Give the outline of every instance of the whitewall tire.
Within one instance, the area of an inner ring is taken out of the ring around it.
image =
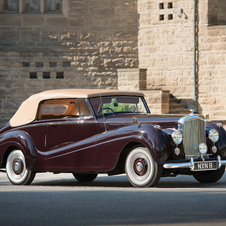
[[[158,182],[161,176],[162,171],[162,167],[157,164],[156,164],[147,148],[143,147],[136,147],[129,153],[126,160],[125,169],[127,177],[131,184],[136,187],[144,187],[155,186]]]
[[[6,166],[6,170],[7,176],[11,183],[17,185],[26,185],[30,184],[33,180],[35,176],[35,173],[31,171],[26,169],[26,163],[24,155],[21,150],[13,150],[9,155],[7,159]]]

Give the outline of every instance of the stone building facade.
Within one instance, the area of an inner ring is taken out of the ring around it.
[[[138,32],[137,7],[137,1],[131,0],[61,0],[61,11],[54,10],[51,12],[45,11],[48,1],[42,0],[36,0],[40,7],[32,8],[26,7],[25,3],[30,1],[18,1],[18,6],[9,6],[9,10],[4,10],[3,0],[0,0],[0,98],[0,125],[8,120],[16,110],[22,101],[32,94],[38,92],[49,89],[64,88],[106,88],[117,89],[117,68],[138,68],[138,51],[137,36]]]
[[[0,124],[6,122],[16,110],[22,101],[34,93],[49,89],[64,88],[100,88],[132,90],[146,89],[146,93],[151,111],[155,113],[168,113],[169,105],[169,93],[182,100],[189,108],[193,108],[193,53],[194,45],[193,36],[194,16],[194,0],[58,0],[51,6],[48,0],[29,1],[25,0],[14,1],[17,5],[5,5],[6,0],[0,0]],[[211,119],[226,119],[226,88],[225,78],[226,64],[226,1],[220,0],[197,0],[197,61],[198,103],[199,113],[209,114]]]
[[[182,100],[190,109],[194,109],[194,103],[193,99],[194,93],[194,34],[194,0],[157,0],[153,1],[147,0],[138,0],[139,29],[138,42],[139,68],[147,68],[147,89],[157,90],[155,89],[167,90],[176,97]],[[205,115],[209,113],[210,119],[217,120],[226,120],[226,15],[226,1],[222,0],[196,0],[197,4],[197,27],[196,31],[197,35],[197,66],[198,112]],[[179,10],[182,9],[182,14]]]

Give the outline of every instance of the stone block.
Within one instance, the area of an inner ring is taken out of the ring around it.
[[[24,16],[23,19],[23,27],[43,27],[45,23],[45,18],[39,15],[33,15],[32,17],[28,16],[29,17]]]
[[[96,39],[96,32],[80,32],[78,36],[80,42],[81,41],[95,41]]]
[[[125,67],[131,68],[135,68],[138,67],[138,63],[137,58],[127,58],[125,61]]]
[[[20,27],[22,24],[22,18],[15,17],[12,15],[8,15],[7,17],[3,17],[2,15],[1,20],[0,27],[3,26],[11,26],[15,27],[13,26],[18,27],[16,26]]]
[[[100,58],[96,56],[91,57],[89,58],[89,62],[88,65],[94,67],[99,67],[100,65]]]
[[[72,27],[74,26],[76,27],[80,27],[84,26],[84,19],[70,19],[69,22],[69,26],[73,26]]]
[[[59,37],[58,32],[47,31],[43,31],[41,34],[41,40],[44,41],[58,41]]]
[[[38,41],[40,41],[40,31],[26,30],[28,31],[21,31],[21,41],[25,42],[28,41],[32,40],[33,42]]]
[[[50,27],[56,27],[54,28],[59,27],[64,27],[68,26],[68,18],[64,17],[62,18],[46,18],[45,22],[45,26]]]
[[[0,29],[0,40],[2,43],[5,42],[16,41],[20,40],[20,32],[17,30],[1,31]]]
[[[123,41],[127,40],[125,41],[136,40],[137,38],[137,31],[118,31],[114,32],[114,37],[116,41]]]
[[[111,8],[95,8],[94,11],[94,18],[102,19],[111,18],[115,18],[115,8],[113,7]]]

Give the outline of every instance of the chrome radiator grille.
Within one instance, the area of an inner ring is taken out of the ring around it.
[[[200,154],[198,148],[200,143],[206,143],[205,127],[205,123],[204,119],[198,116],[198,115],[195,115],[191,116],[185,117],[179,120],[180,125],[182,126],[183,134],[183,144],[186,158],[187,157],[188,158],[194,156],[199,156]]]

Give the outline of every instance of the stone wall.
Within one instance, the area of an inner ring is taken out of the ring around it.
[[[168,90],[178,98],[185,99],[188,104],[192,104],[193,92],[193,1],[191,0],[176,1],[172,0],[169,1],[165,0],[138,0],[139,26],[138,47],[139,51],[139,67],[143,68],[147,68],[147,89],[157,89]],[[184,14],[180,17],[178,12],[173,14],[172,12],[180,8],[183,9]]]
[[[194,83],[193,52],[194,54],[193,26],[194,0],[63,0],[63,14],[10,14],[0,13],[0,124],[8,120],[18,107],[21,102],[31,94],[47,89],[66,88],[93,88],[124,89],[125,86],[131,90],[141,89],[156,90],[167,90],[177,98],[181,99],[191,110],[193,107]],[[226,69],[226,33],[225,0],[198,0],[197,51],[198,105],[199,113],[210,115],[210,120],[226,119],[225,111],[226,89],[225,79]],[[118,79],[118,72],[127,77]],[[139,81],[131,79],[139,75]]]
[[[146,70],[144,69],[119,69],[117,70],[118,78],[118,90],[131,91],[140,91],[145,94],[145,98],[151,113],[158,114],[168,114],[169,112],[169,91],[164,90],[147,90],[146,87]]]
[[[189,109],[194,109],[193,99],[194,91],[194,70],[193,66],[194,56],[193,57],[194,49],[193,28],[194,0],[138,0],[139,28],[138,44],[139,56],[139,68],[147,68],[147,88],[154,90],[168,90],[177,98],[182,99],[182,102],[187,104]],[[225,1],[198,0],[198,21],[197,32],[198,36],[197,45],[197,56],[198,102],[198,109],[201,114],[209,114],[211,119],[217,120],[220,119],[226,119],[226,106],[225,102],[226,98],[226,64],[226,30],[224,25],[220,26],[208,26],[208,16],[211,11],[210,5],[214,2],[217,8],[222,7]],[[181,14],[179,8],[183,9]],[[171,12],[178,10],[175,14]]]
[[[0,13],[0,124],[4,123],[10,118],[19,106],[22,101],[32,94],[38,92],[48,89],[65,88],[99,88],[117,89],[117,68],[138,68],[138,57],[137,36],[138,32],[137,15],[137,0],[63,0],[63,14],[8,14]]]

